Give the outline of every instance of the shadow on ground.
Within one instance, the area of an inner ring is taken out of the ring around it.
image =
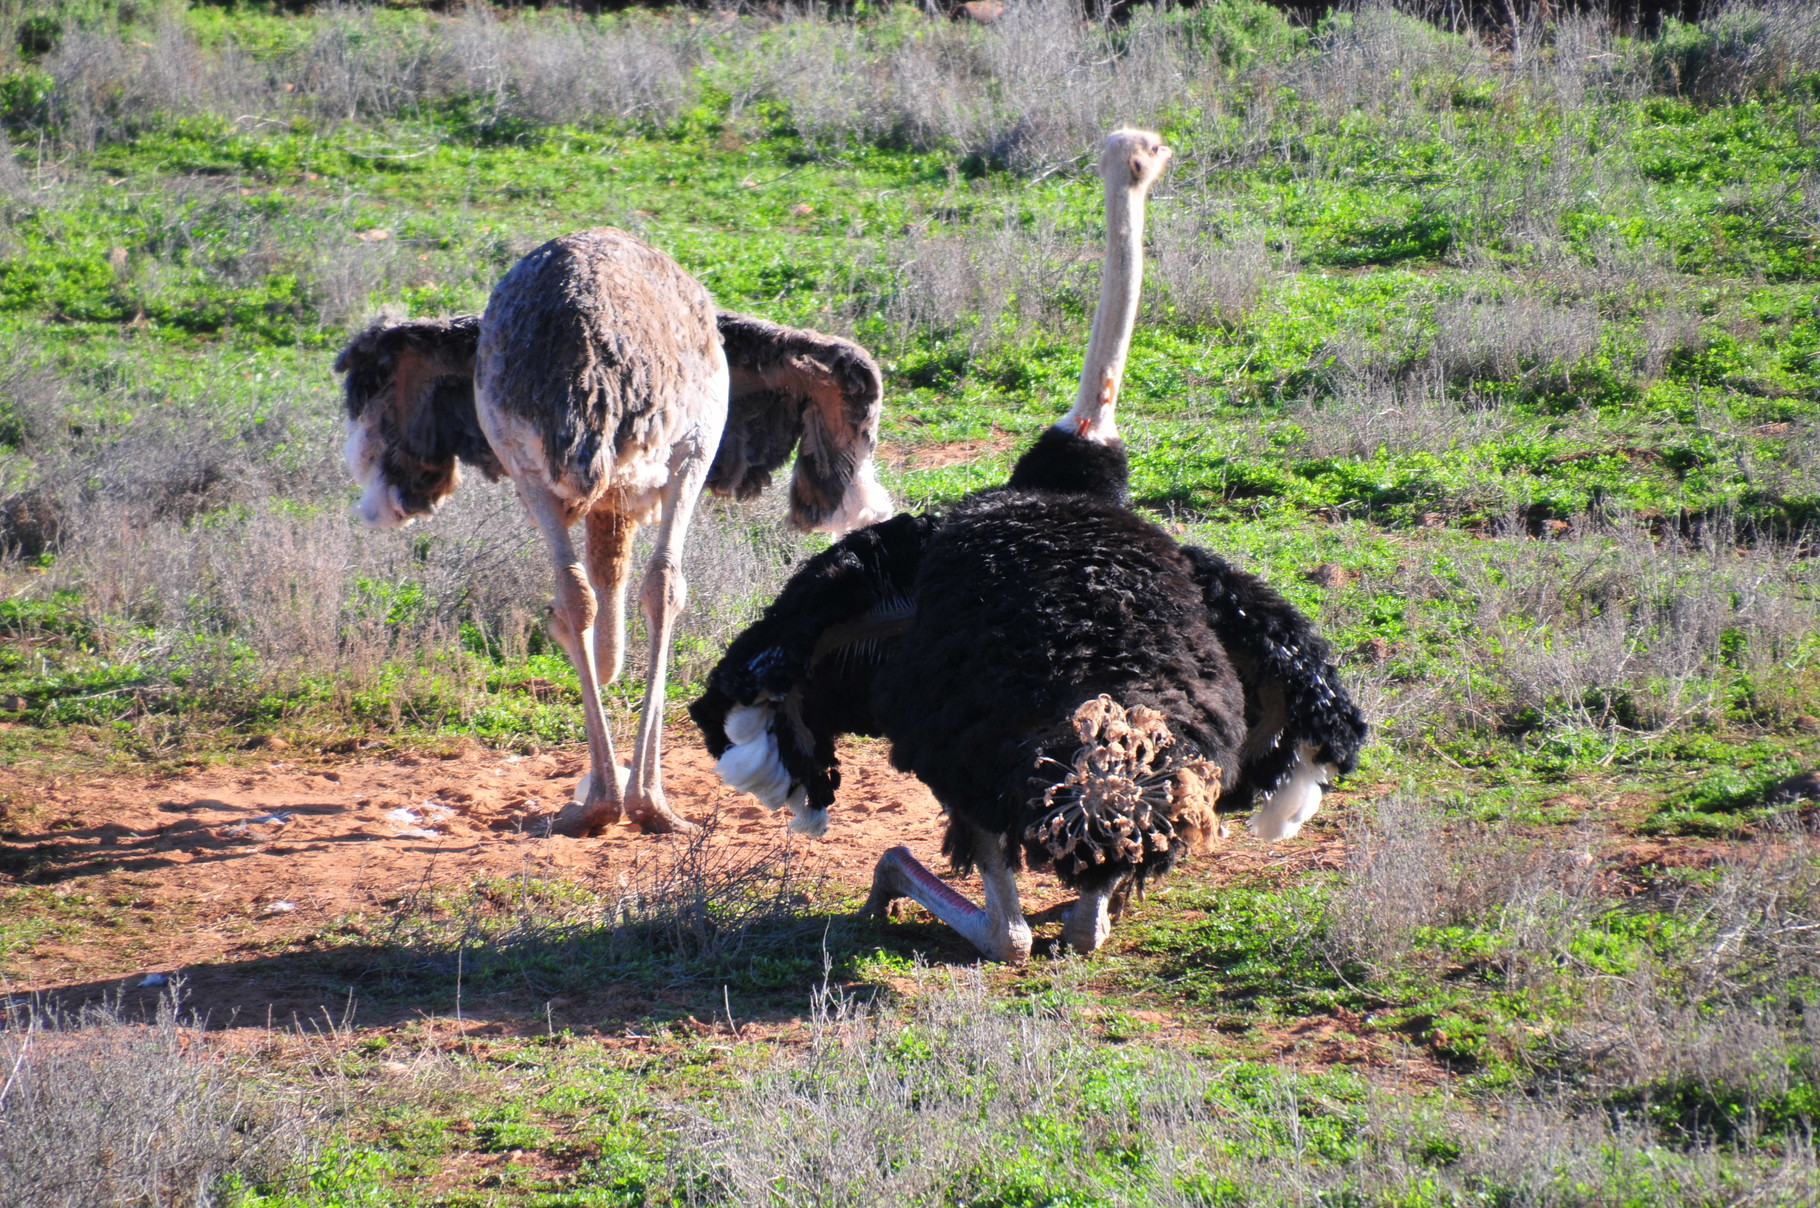
[[[142,975],[56,984],[6,1001],[65,1011],[106,1004],[128,1019],[151,1019],[174,983],[186,1011],[211,1030],[251,1027],[306,1031],[393,1027],[429,1017],[457,1018],[470,1027],[494,1034],[540,1034],[554,1028],[634,1036],[734,1016],[743,1024],[786,1024],[801,1017],[823,980],[851,991],[868,986],[861,967],[874,961],[967,965],[981,959],[963,939],[929,917],[883,921],[859,919],[847,911],[813,911],[796,914],[777,930],[707,940],[698,951],[681,952],[688,939],[666,930],[603,927],[471,945],[375,941],[302,945],[289,953],[195,964],[168,972],[167,981],[145,986]],[[1062,905],[1029,916],[1037,928],[1060,929]]]

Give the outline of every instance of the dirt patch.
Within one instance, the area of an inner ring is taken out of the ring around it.
[[[157,977],[183,977],[187,1004],[218,1028],[274,1023],[341,1027],[357,999],[359,1026],[388,1026],[419,1015],[422,1004],[375,1008],[361,981],[383,943],[387,917],[415,896],[523,874],[618,890],[640,871],[683,852],[688,841],[620,825],[583,840],[538,836],[536,825],[566,800],[585,767],[583,748],[520,757],[468,743],[454,753],[304,758],[282,750],[247,765],[150,778],[118,776],[67,784],[16,770],[0,778],[25,825],[0,842],[0,903],[25,925],[9,934],[0,924],[0,989],[13,996],[47,993],[66,1006],[105,998],[148,1009],[165,991]],[[901,843],[938,871],[943,820],[927,788],[890,767],[883,742],[856,740],[842,746],[843,787],[825,838],[787,837],[785,819],[724,786],[700,745],[679,731],[665,756],[670,804],[692,820],[713,823],[712,842],[725,862],[758,861],[790,841],[799,875],[863,893],[881,852]],[[551,1023],[595,1027],[701,1008],[648,987],[603,983],[533,1002],[524,994],[464,1002],[469,1028],[542,1029]],[[1291,878],[1344,863],[1344,842],[1327,832],[1284,845],[1258,844],[1239,832],[1169,881]],[[1073,894],[1045,872],[1021,876],[1022,903],[1047,952]],[[901,931],[934,961],[977,960],[965,942],[908,902]],[[956,886],[979,901],[977,877]]]
[[[1002,456],[1025,438],[995,431],[990,437],[915,445],[895,444],[880,448],[880,455],[893,469],[899,471],[936,469],[986,458]]]
[[[0,843],[0,887],[24,888],[38,900],[12,904],[66,920],[6,956],[12,993],[75,987],[135,986],[144,976],[236,961],[302,942],[335,918],[382,911],[412,891],[522,873],[612,883],[637,864],[680,849],[684,841],[621,825],[589,840],[538,837],[535,824],[563,802],[586,767],[583,750],[517,757],[471,745],[451,757],[405,755],[310,764],[280,757],[257,765],[145,780],[122,778],[10,785],[36,824]],[[866,887],[879,854],[899,842],[938,867],[942,825],[938,806],[922,784],[891,769],[882,743],[856,742],[843,751],[844,790],[825,839],[798,839],[805,875]],[[671,804],[692,820],[715,822],[714,842],[735,859],[775,848],[787,820],[724,786],[700,745],[677,741],[666,754],[666,790]]]

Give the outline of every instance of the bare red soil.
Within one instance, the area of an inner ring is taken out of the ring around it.
[[[536,824],[564,802],[585,767],[581,750],[520,757],[467,744],[448,758],[410,754],[323,764],[276,757],[261,764],[143,780],[116,777],[79,783],[14,783],[15,811],[33,822],[0,845],[0,858],[17,873],[0,884],[32,885],[60,902],[33,902],[51,916],[84,910],[117,916],[118,943],[95,943],[95,925],[60,928],[8,956],[12,993],[63,990],[80,998],[110,988],[132,988],[149,973],[187,974],[195,994],[206,969],[268,953],[349,914],[381,913],[411,891],[468,885],[477,879],[528,873],[615,885],[632,866],[681,849],[680,837],[648,835],[624,823],[588,840],[538,837]],[[824,840],[798,839],[805,874],[863,888],[881,851],[902,842],[931,864],[940,859],[940,809],[921,784],[890,769],[881,744],[855,743],[845,751],[842,800]],[[725,787],[699,744],[677,743],[666,754],[666,786],[671,804],[692,820],[714,823],[712,842],[733,860],[776,848],[788,819]],[[259,995],[235,995],[232,1007],[253,1008]]]
[[[147,1008],[164,992],[149,975],[184,978],[186,1005],[219,1026],[340,1020],[359,974],[321,960],[325,946],[381,942],[390,914],[417,896],[521,874],[594,884],[609,891],[687,848],[685,838],[646,834],[627,824],[582,841],[539,836],[537,825],[565,801],[585,766],[581,748],[520,757],[466,743],[444,757],[420,754],[305,759],[277,752],[250,764],[141,779],[118,775],[79,783],[48,782],[22,768],[0,774],[0,789],[11,789],[11,836],[0,844],[0,903],[36,920],[1,955],[8,978],[0,989],[15,997],[43,994],[66,1006],[117,997],[130,1007]],[[843,747],[843,787],[823,839],[792,838],[799,874],[864,892],[879,854],[899,842],[940,871],[941,814],[925,787],[888,766],[884,743],[857,741]],[[774,814],[721,783],[705,750],[679,733],[665,757],[668,800],[685,816],[710,825],[714,854],[730,864],[757,861],[786,841],[785,814]],[[1331,835],[1312,834],[1289,845],[1266,845],[1236,836],[1185,877],[1293,876],[1313,866],[1339,866],[1344,842]],[[634,1019],[658,1006],[633,987],[606,986],[554,1000],[555,1022],[595,1027]],[[469,1029],[545,1026],[547,1003],[468,1001]],[[1023,875],[1024,906],[1042,935],[1059,927],[1059,911],[1073,897],[1049,875]],[[930,924],[917,935],[935,960],[973,960],[965,942]],[[403,1005],[374,1013],[363,1000],[353,1017],[379,1026],[415,1017],[420,1009]],[[977,881],[958,886],[978,900]]]

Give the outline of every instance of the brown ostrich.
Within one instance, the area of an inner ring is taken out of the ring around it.
[[[706,290],[667,255],[620,230],[599,228],[558,237],[524,256],[495,287],[483,316],[399,323],[382,318],[352,340],[334,363],[344,376],[350,427],[346,461],[364,490],[356,510],[370,526],[393,527],[431,513],[458,483],[460,461],[495,479],[508,475],[548,548],[557,576],[549,627],[578,672],[591,766],[570,803],[551,823],[555,833],[579,837],[625,817],[651,832],[693,829],[664,799],[660,751],[667,661],[674,623],[687,598],[681,558],[689,524],[703,485],[746,499],[800,446],[791,491],[792,524],[840,534],[890,515],[890,501],[876,482],[872,461],[882,389],[877,365],[852,342],[718,311]],[[636,530],[649,522],[658,529],[639,597],[650,635],[646,692],[629,771],[620,771],[599,695],[623,667],[626,597]],[[570,529],[583,522],[587,555],[579,556]]]

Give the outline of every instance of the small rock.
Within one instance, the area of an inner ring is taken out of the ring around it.
[[[405,1063],[394,1060],[387,1060],[381,1064],[386,1073],[395,1076],[407,1076],[411,1071],[411,1067]]]
[[[271,751],[285,751],[292,745],[285,740],[274,735],[268,735],[259,740],[258,744],[260,748]]]
[[[1330,590],[1338,589],[1347,585],[1353,578],[1352,573],[1345,568],[1335,563],[1324,563],[1305,573],[1304,578],[1308,581]]]
[[[324,771],[320,773],[322,778],[332,783],[338,784],[342,781],[341,773],[334,771]]]

